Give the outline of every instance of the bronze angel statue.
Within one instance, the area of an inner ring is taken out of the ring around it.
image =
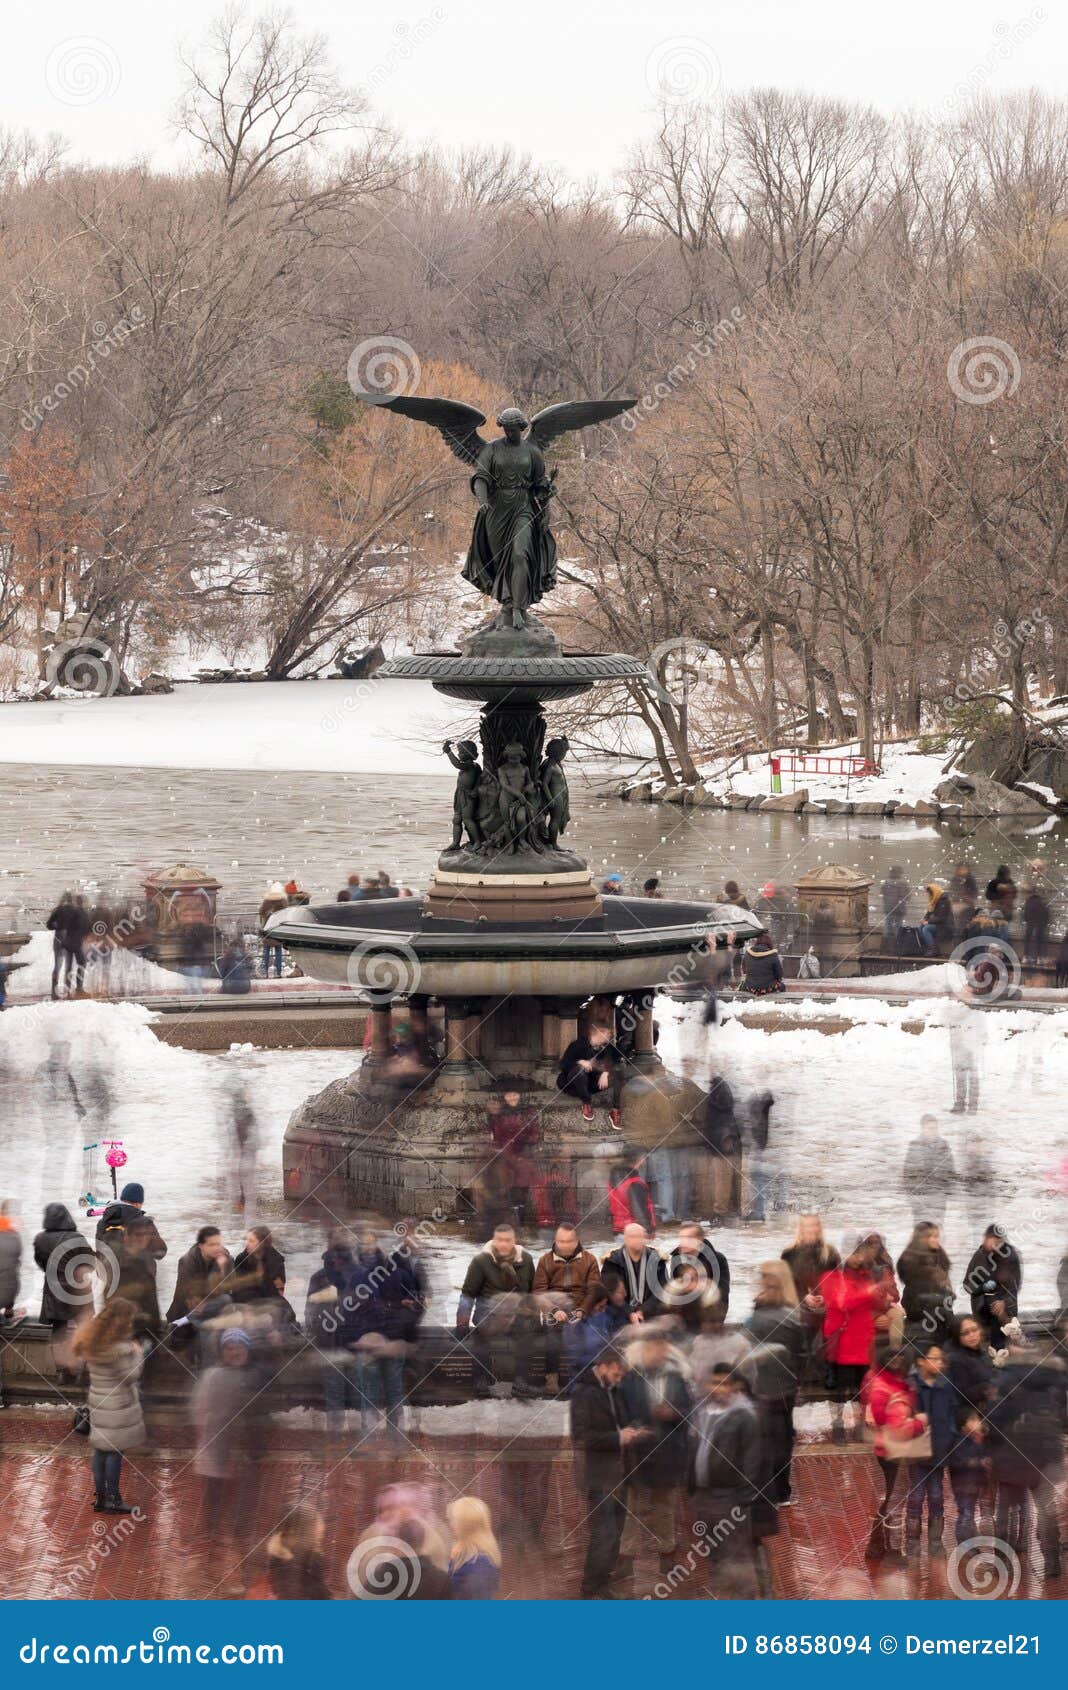
[[[487,441],[477,432],[487,418],[476,408],[458,401],[429,397],[360,393],[357,398],[437,428],[456,457],[473,468],[470,485],[479,506],[462,577],[503,607],[497,622],[519,630],[526,626],[526,613],[556,585],[556,544],[549,525],[549,504],[554,492],[555,471],[548,475],[543,454],[550,442],[562,434],[612,419],[637,403],[633,398],[561,402],[542,409],[529,421],[520,409],[507,408],[496,418],[504,436]]]

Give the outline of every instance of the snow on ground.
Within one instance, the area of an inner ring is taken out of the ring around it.
[[[922,799],[930,800],[935,787],[947,777],[943,769],[945,754],[919,753],[913,740],[885,746],[880,759],[882,773],[861,778],[844,774],[813,774],[783,770],[782,786],[785,793],[807,789],[811,802],[832,798],[853,802],[863,801],[915,803]],[[729,791],[748,796],[767,796],[772,793],[770,760],[773,755],[790,755],[784,752],[750,755],[744,760],[733,756],[700,764],[701,779],[708,790],[721,795]],[[810,755],[837,758],[860,755],[860,744],[856,741],[821,748]],[[654,791],[663,784],[656,780]]]
[[[320,681],[179,686],[172,694],[142,697],[80,698],[2,705],[3,762],[59,765],[276,770],[410,774],[442,771],[441,740],[456,733],[471,715],[418,681]]]
[[[835,1242],[851,1229],[881,1229],[896,1260],[915,1218],[900,1183],[905,1152],[927,1110],[936,1114],[954,1153],[961,1181],[947,1208],[945,1235],[957,1286],[987,1221],[1004,1221],[1025,1258],[1025,1307],[1053,1307],[1058,1264],[1068,1241],[1062,1102],[1068,1082],[1068,1011],[1045,1015],[1022,1008],[982,1016],[982,1106],[977,1116],[953,1116],[948,1034],[956,999],[900,1005],[841,999],[836,1007],[856,1025],[831,1037],[811,1028],[780,1032],[742,1025],[733,1009],[706,1037],[697,1007],[660,1002],[661,1050],[669,1066],[705,1082],[713,1065],[743,1098],[767,1085],[775,1096],[771,1142],[778,1173],[778,1210],[764,1223],[723,1228],[716,1236],[732,1265],[737,1313],[748,1313],[757,1264],[792,1241],[798,1211],[817,1209]],[[219,1223],[231,1249],[239,1248],[247,1225],[267,1220],[288,1259],[291,1301],[302,1314],[307,1277],[320,1260],[325,1222],[288,1213],[280,1195],[281,1143],[287,1120],[302,1099],[353,1069],[354,1057],[345,1051],[263,1052],[240,1048],[220,1057],[162,1046],[150,1030],[151,1011],[137,1005],[84,1002],[13,1007],[0,1017],[0,1196],[18,1199],[25,1239],[21,1301],[34,1310],[41,1291],[30,1248],[46,1201],[63,1200],[78,1216],[77,1200],[87,1181],[82,1146],[105,1136],[123,1137],[130,1159],[124,1175],[140,1181],[171,1253],[160,1267],[160,1297],[168,1301],[178,1259],[206,1219]],[[482,1240],[427,1226],[424,1230],[435,1321],[452,1322],[467,1262]],[[239,1214],[226,1127],[236,1085],[246,1087],[261,1129],[257,1203]],[[584,1227],[585,1243],[602,1254],[614,1243],[601,1225]],[[668,1248],[676,1239],[669,1222],[659,1241]],[[921,1034],[906,1032],[905,1021],[925,1020]],[[104,1185],[107,1172],[98,1161],[95,1183]]]
[[[115,949],[109,952],[107,964],[108,990],[111,995],[131,997],[149,993],[188,993],[190,986],[186,976],[160,967],[126,950]],[[22,965],[11,977],[8,989],[9,1002],[50,994],[53,960],[53,941],[51,932],[39,929],[31,935],[29,941],[12,956],[11,962]],[[88,982],[91,987],[95,974],[91,971]]]

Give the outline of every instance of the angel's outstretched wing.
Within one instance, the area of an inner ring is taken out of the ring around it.
[[[400,395],[396,396],[357,392],[356,397],[364,402],[428,424],[438,430],[455,456],[465,463],[474,465],[485,442],[477,430],[487,419],[477,408],[464,403],[441,398]]]
[[[570,401],[554,404],[539,412],[531,421],[530,437],[541,449],[561,434],[606,421],[633,407],[637,402],[634,398],[582,401]]]

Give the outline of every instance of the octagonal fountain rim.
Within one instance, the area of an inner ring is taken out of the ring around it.
[[[711,976],[715,946],[731,932],[743,939],[763,930],[752,914],[732,906],[605,896],[601,915],[570,922],[513,923],[473,922],[422,916],[414,920],[408,899],[293,907],[270,917],[263,932],[286,946],[309,977],[328,983],[346,982],[355,988],[379,989],[391,961],[399,963],[397,996],[415,990],[436,997],[463,997],[475,993],[585,993],[654,985],[679,971],[696,981]]]

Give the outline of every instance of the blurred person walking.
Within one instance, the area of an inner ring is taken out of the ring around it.
[[[902,1173],[902,1186],[912,1205],[914,1223],[928,1219],[937,1225],[943,1225],[948,1199],[957,1181],[957,1172],[951,1146],[939,1133],[937,1116],[926,1114],[921,1117],[919,1134],[907,1147]]]
[[[190,1398],[190,1411],[195,1430],[196,1450],[193,1465],[202,1482],[203,1521],[199,1533],[214,1550],[228,1539],[236,1549],[239,1535],[237,1524],[250,1518],[251,1511],[243,1494],[246,1466],[254,1452],[258,1426],[253,1404],[261,1383],[257,1371],[252,1365],[252,1344],[248,1334],[238,1326],[224,1326],[218,1337],[218,1361],[201,1374]]]
[[[693,1400],[680,1352],[673,1347],[666,1332],[650,1326],[628,1350],[629,1367],[620,1386],[627,1425],[644,1429],[648,1436],[630,1452],[625,1464],[627,1483],[625,1496],[626,1516],[621,1542],[621,1573],[630,1577],[644,1553],[657,1553],[660,1573],[669,1572],[675,1561],[678,1503],[686,1484],[689,1462],[689,1421]]]
[[[866,1421],[873,1431],[875,1456],[883,1478],[883,1495],[869,1535],[865,1558],[878,1561],[903,1559],[902,1551],[893,1545],[893,1499],[904,1463],[930,1457],[930,1441],[926,1416],[918,1410],[915,1389],[909,1376],[914,1355],[912,1348],[900,1348],[890,1352],[881,1363],[875,1365],[864,1381],[863,1394]]]
[[[760,1595],[754,1553],[753,1510],[762,1470],[761,1434],[757,1413],[742,1374],[719,1362],[697,1384],[702,1393],[692,1417],[691,1482],[696,1519],[703,1525],[702,1541],[709,1548],[708,1579],[710,1593],[719,1599],[754,1600]]]
[[[627,1412],[620,1388],[625,1372],[625,1362],[617,1349],[604,1349],[588,1373],[579,1379],[570,1401],[570,1431],[575,1450],[577,1484],[585,1496],[588,1541],[580,1589],[582,1599],[613,1599],[612,1581],[617,1569],[625,1518],[624,1495],[624,1458],[649,1439],[647,1430],[627,1424]]]
[[[789,1267],[782,1260],[761,1262],[759,1269],[759,1283],[752,1311],[744,1326],[754,1346],[743,1367],[747,1377],[751,1378],[766,1434],[770,1473],[768,1485],[770,1500],[779,1506],[789,1505],[791,1498],[791,1470],[795,1437],[794,1414],[807,1348],[806,1332],[801,1319],[795,1286]]]
[[[317,1508],[309,1503],[300,1503],[290,1509],[281,1523],[271,1535],[266,1545],[264,1568],[245,1594],[247,1600],[331,1600],[332,1594],[326,1581],[324,1551],[325,1523]]]

